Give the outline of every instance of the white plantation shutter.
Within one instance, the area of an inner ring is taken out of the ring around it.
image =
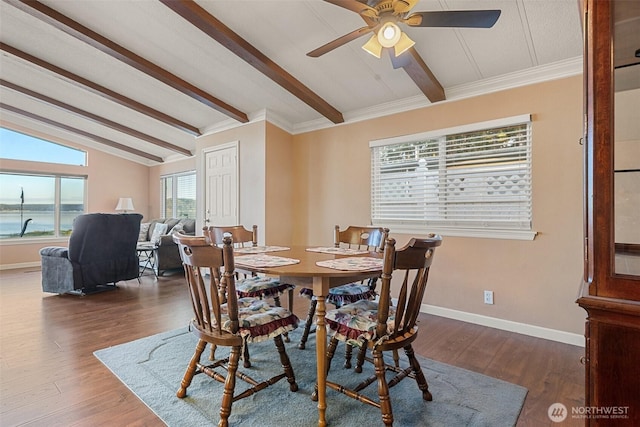
[[[478,229],[531,231],[531,125],[529,115],[422,134],[371,142],[372,222],[376,225],[383,225],[392,229],[405,228],[437,230],[442,229]]]

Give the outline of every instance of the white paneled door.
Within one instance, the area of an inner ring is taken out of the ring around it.
[[[238,148],[237,144],[228,145],[209,151],[205,153],[205,182],[206,186],[205,191],[205,225],[227,226],[239,224],[238,171]]]

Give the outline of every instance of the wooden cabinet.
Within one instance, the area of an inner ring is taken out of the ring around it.
[[[637,132],[640,119],[640,1],[618,0],[584,0],[585,56],[585,131],[584,138],[585,160],[585,261],[584,282],[577,303],[587,311],[586,330],[586,376],[585,421],[587,426],[640,426],[640,259],[640,203],[640,188],[636,176],[640,176],[640,137]]]

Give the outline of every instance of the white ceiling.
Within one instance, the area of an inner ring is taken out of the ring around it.
[[[318,58],[307,57],[306,53],[340,36],[364,25],[360,16],[346,9],[318,0],[199,0],[197,3],[339,111],[347,122],[429,105],[429,101],[403,69],[393,69],[389,58],[376,59],[361,49],[368,36],[362,37]],[[543,80],[578,74],[582,71],[582,32],[578,0],[421,0],[412,11],[484,9],[500,9],[502,13],[495,27],[487,29],[403,28],[416,43],[415,48],[444,88],[448,101]],[[243,112],[252,120],[267,118],[292,133],[336,125],[157,0],[150,0],[44,0],[44,4],[209,93]],[[0,2],[0,40],[6,44],[197,127],[203,133],[238,126],[239,122],[207,106],[6,2]],[[97,95],[66,79],[2,50],[0,76],[4,80],[190,150],[195,148],[194,136]],[[183,155],[123,133],[2,86],[0,90],[0,102],[169,160]],[[7,110],[1,110],[0,117],[7,124],[14,124],[75,141],[148,164],[156,163],[139,156],[107,147],[88,138],[46,125]]]

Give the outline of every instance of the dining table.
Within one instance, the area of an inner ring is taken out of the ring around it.
[[[236,269],[280,277],[281,282],[312,289],[317,301],[316,316],[317,320],[316,337],[316,349],[318,397],[317,401],[318,413],[318,427],[326,427],[326,364],[327,332],[325,326],[326,305],[325,300],[331,288],[353,282],[380,276],[382,271],[382,253],[329,247],[305,246],[265,246],[247,248],[233,251]]]

